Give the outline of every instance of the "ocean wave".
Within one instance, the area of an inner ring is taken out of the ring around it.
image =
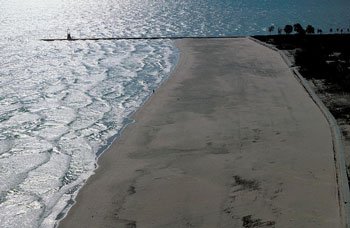
[[[170,40],[154,42],[112,41],[57,44],[38,47],[30,53],[21,52],[6,61],[16,61],[15,67],[0,70],[2,81],[0,88],[2,92],[0,102],[5,107],[0,114],[0,133],[3,137],[0,144],[0,183],[1,198],[0,203],[0,222],[7,227],[37,227],[40,223],[44,227],[53,227],[57,217],[74,196],[76,189],[93,173],[96,166],[96,152],[107,144],[110,137],[118,133],[125,123],[125,118],[137,109],[166,76],[170,73],[176,53]],[[51,60],[44,61],[42,55]],[[13,82],[9,82],[11,76]]]

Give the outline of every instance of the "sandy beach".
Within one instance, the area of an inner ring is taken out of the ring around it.
[[[279,54],[247,38],[226,39],[182,39],[174,42],[180,51],[180,59],[173,73],[139,110],[131,117],[136,121],[127,126],[121,135],[99,159],[99,167],[79,193],[75,204],[66,217],[60,224],[58,228],[84,227],[143,228],[224,227],[280,227],[284,228],[309,227],[344,227],[338,195],[332,138],[327,121],[286,65]]]

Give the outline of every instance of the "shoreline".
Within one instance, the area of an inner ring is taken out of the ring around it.
[[[108,149],[114,142],[122,133],[125,128],[130,124],[131,124],[135,121],[132,117],[152,96],[155,91],[168,79],[176,67],[178,63],[179,59],[179,51],[176,47],[173,40],[173,45],[177,56],[174,62],[173,62],[169,72],[160,82],[158,87],[153,90],[153,92],[148,95],[142,102],[138,108],[127,116],[126,116],[122,127],[118,131],[118,132],[109,139],[108,140],[107,144],[99,149],[96,153],[96,167],[95,171],[98,167],[98,159],[102,154],[108,150]]]
[[[86,181],[82,183],[82,184],[78,190],[77,189],[78,193],[71,197],[61,212],[57,214],[55,225],[54,227],[58,227],[61,221],[68,215],[69,211],[76,202],[76,197],[80,190],[85,186],[86,182],[93,175],[95,175],[96,170],[99,168],[98,161],[100,157],[103,153],[107,152],[108,150],[111,146],[118,138],[122,133],[125,128],[129,125],[135,122],[135,121],[132,117],[152,96],[157,89],[168,79],[174,70],[179,60],[179,55],[180,57],[179,51],[176,47],[173,40],[174,51],[175,49],[176,58],[172,65],[168,74],[164,76],[160,83],[158,87],[153,90],[142,102],[138,108],[127,116],[126,116],[124,122],[123,120],[123,125],[117,132],[117,133],[110,137],[107,141],[106,145],[103,146],[96,151],[95,168],[90,176]]]
[[[132,116],[135,122],[128,125],[121,136],[99,157],[104,158],[93,176],[91,176],[78,194],[75,204],[68,213],[67,217],[60,222],[59,227],[74,227],[78,224],[85,224],[85,227],[104,227],[108,225],[117,225],[129,227],[155,227],[153,223],[159,224],[176,223],[178,228],[190,223],[195,227],[201,224],[209,228],[210,224],[237,225],[256,221],[267,226],[289,224],[284,216],[274,214],[275,210],[286,211],[292,197],[284,192],[291,192],[292,183],[284,183],[282,176],[270,172],[277,170],[288,173],[293,171],[277,165],[275,160],[286,161],[282,158],[274,157],[279,154],[279,149],[270,147],[269,136],[275,140],[283,135],[293,137],[283,130],[286,126],[278,126],[278,135],[257,122],[250,123],[259,116],[245,111],[259,107],[256,111],[273,109],[292,121],[283,110],[284,105],[278,102],[270,107],[263,107],[260,102],[268,106],[271,98],[279,100],[262,86],[273,82],[271,74],[282,73],[284,77],[288,75],[281,60],[265,49],[245,38],[224,41],[214,40],[194,41],[190,39],[176,41],[176,45],[180,46],[180,58],[175,68],[158,89]],[[319,227],[338,224],[336,211],[326,212],[323,208],[315,210],[311,213],[316,217],[322,216],[327,221],[327,225],[319,221],[303,221],[303,214],[292,213],[298,221],[294,221],[295,225],[319,225]],[[320,164],[305,164],[303,155],[293,149],[293,144],[287,144],[287,148],[298,155],[286,154],[296,160],[294,165],[309,170],[321,172],[321,179],[328,178],[332,182],[332,176],[320,170]],[[331,185],[324,186],[305,173],[294,170],[299,176],[308,179],[313,187],[320,185],[327,190],[318,190],[316,194],[324,195],[334,191]],[[266,69],[262,63],[252,67],[252,71],[247,68],[251,60],[258,61],[255,49],[264,52],[270,68]],[[286,99],[294,109],[294,118],[302,122],[304,117],[295,103]],[[256,154],[255,150],[262,152],[261,148],[269,148],[273,152],[265,151],[271,161],[267,161],[260,153]],[[244,74],[248,79],[234,80],[229,77],[233,73]],[[231,209],[241,202],[250,202],[253,195],[256,199],[248,205],[239,205],[238,212]],[[263,96],[258,104],[253,92],[266,94],[268,101]],[[235,58],[233,62],[226,60],[232,56],[248,58],[248,63]],[[280,85],[274,85],[274,90],[283,88],[291,92],[279,78]],[[333,172],[330,162],[315,158]],[[283,78],[296,89],[301,90],[295,81]],[[203,163],[212,168],[213,174],[203,170]],[[227,112],[239,107],[238,117]],[[296,190],[298,197],[304,198],[300,192],[309,190],[306,186],[301,190]],[[266,124],[271,120],[261,113],[262,122]],[[329,133],[324,131],[321,135],[327,143]],[[239,90],[243,88],[238,94],[232,93],[230,85]],[[310,212],[306,203],[301,202],[304,206],[298,209]],[[293,94],[309,105],[310,101],[299,95]],[[202,74],[211,84],[206,83],[197,76]],[[175,196],[172,188],[180,185],[182,189],[177,189]],[[264,193],[271,197],[269,202],[265,202]],[[259,157],[264,161],[259,163],[251,154]],[[217,48],[227,48],[229,51],[217,51]],[[160,197],[161,206],[153,200]],[[179,222],[174,218],[176,214],[182,218]],[[295,180],[289,175],[288,180],[294,184]],[[96,191],[103,192],[103,196],[96,196]],[[283,148],[284,143],[272,141]],[[226,126],[228,121],[237,127]],[[153,192],[163,189],[158,196]],[[183,208],[187,208],[188,213],[182,214]],[[244,167],[231,167],[242,163]],[[220,77],[229,80],[228,85]],[[237,147],[235,143],[248,145]],[[198,192],[199,196],[192,195],[193,191]],[[229,202],[232,194],[235,202]],[[320,204],[312,201],[314,207]],[[240,99],[248,99],[243,104]],[[263,178],[272,175],[267,181]],[[209,65],[200,65],[201,61]],[[306,141],[302,142],[310,149]],[[152,185],[159,185],[158,190]],[[197,75],[195,79],[190,73]],[[191,129],[188,125],[199,129]],[[307,134],[309,130],[302,128]],[[181,196],[190,197],[185,200]],[[283,93],[286,98],[291,96]],[[213,79],[212,74],[218,74]],[[207,137],[214,139],[206,141]],[[205,212],[210,208],[211,213]],[[242,136],[250,140],[239,138]],[[251,89],[250,84],[256,87]],[[314,106],[313,111],[317,113]]]

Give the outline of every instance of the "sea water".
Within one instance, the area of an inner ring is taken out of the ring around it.
[[[300,23],[304,25],[311,24],[324,30],[350,27],[350,2],[346,0],[206,0],[72,0],[0,0],[0,180],[0,228],[9,228],[54,227],[71,205],[79,189],[95,170],[97,156],[130,120],[128,118],[161,83],[171,72],[179,55],[171,40],[141,40],[53,42],[44,42],[39,40],[45,38],[65,38],[67,27],[75,38],[104,37],[213,36],[227,36],[265,34],[268,26],[273,25],[282,27],[286,24]]]

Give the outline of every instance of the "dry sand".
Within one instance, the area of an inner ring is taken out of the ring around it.
[[[109,149],[99,159],[99,168],[79,193],[75,204],[59,228],[98,227],[180,228],[187,227],[280,227],[284,228],[309,227],[342,227],[337,189],[332,139],[327,121],[277,53],[246,38],[231,39],[184,39],[175,42],[181,53],[179,62],[171,76],[133,116],[135,123],[129,125]]]

